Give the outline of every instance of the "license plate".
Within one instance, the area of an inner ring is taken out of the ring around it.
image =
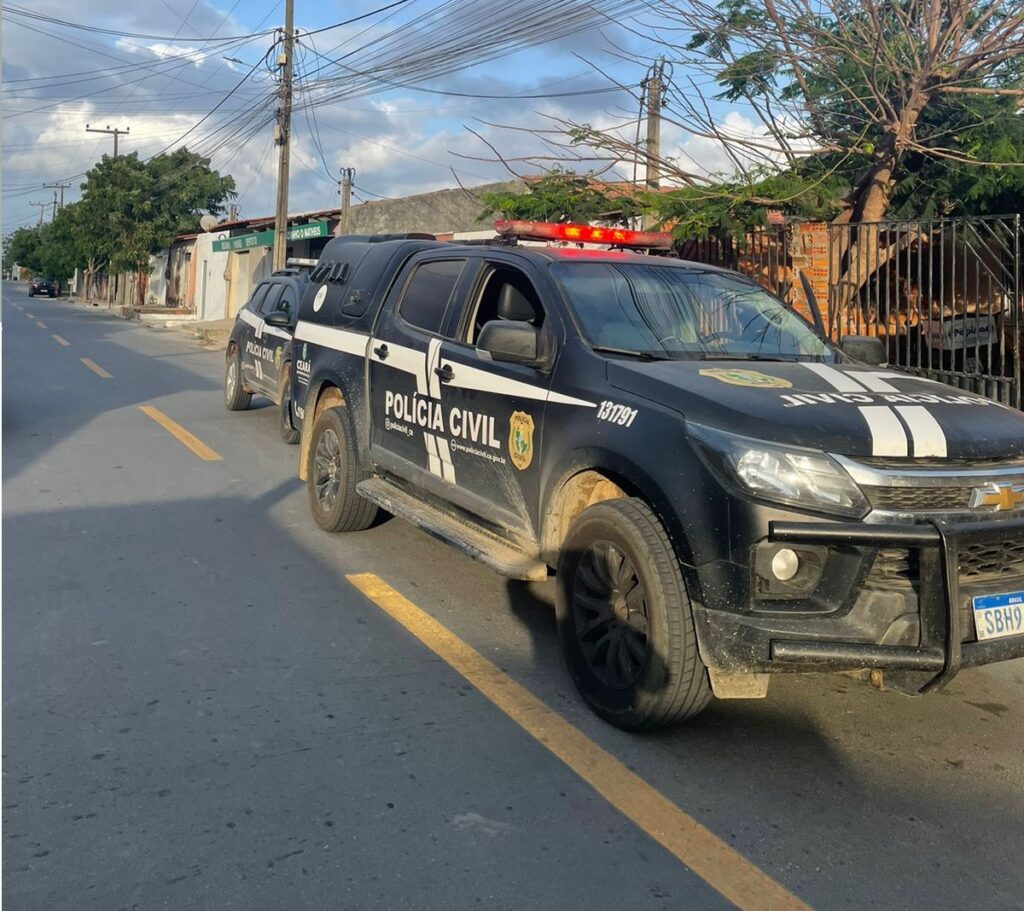
[[[973,609],[978,641],[1024,634],[1024,591],[973,597]]]

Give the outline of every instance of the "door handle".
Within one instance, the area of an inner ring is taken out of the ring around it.
[[[435,374],[440,378],[442,382],[450,382],[454,377],[454,372],[450,364],[446,364],[441,367],[435,367],[434,370]]]
[[[382,344],[377,347],[373,348],[373,352],[379,359],[383,360],[388,357],[389,350],[387,344]]]

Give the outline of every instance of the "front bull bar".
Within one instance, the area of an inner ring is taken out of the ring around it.
[[[828,523],[770,522],[768,540],[780,543],[862,546],[874,549],[887,546],[915,548],[919,551],[920,585],[920,645],[916,647],[837,642],[771,640],[771,660],[782,663],[807,665],[830,671],[878,669],[936,672],[918,691],[922,694],[944,687],[962,668],[1024,657],[1024,635],[970,643],[963,643],[963,620],[960,608],[959,556],[961,546],[996,544],[1024,539],[1024,518],[957,523],[936,520],[916,525],[872,525],[860,523]]]

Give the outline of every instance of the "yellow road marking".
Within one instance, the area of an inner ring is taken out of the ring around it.
[[[366,573],[346,576],[351,583],[471,683],[479,691],[599,793],[602,797],[727,899],[744,911],[809,911],[808,906],[608,753],[505,673],[375,575]]]
[[[57,334],[52,334],[52,336],[60,345],[65,346],[69,346],[69,342],[61,336]]]
[[[175,421],[153,406],[144,405],[139,407],[141,411],[159,424],[203,461],[219,461],[223,458]]]
[[[80,359],[83,364],[99,376],[103,378],[111,378],[113,376],[89,358],[84,357]]]
[[[46,324],[42,321],[37,321],[37,326],[44,330],[48,328]]]

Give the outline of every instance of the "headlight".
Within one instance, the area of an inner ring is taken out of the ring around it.
[[[868,504],[861,490],[840,465],[824,452],[766,442],[727,433],[700,425],[688,424],[689,433],[697,441],[711,469],[728,483],[760,498],[800,508],[860,517],[868,511]]]

